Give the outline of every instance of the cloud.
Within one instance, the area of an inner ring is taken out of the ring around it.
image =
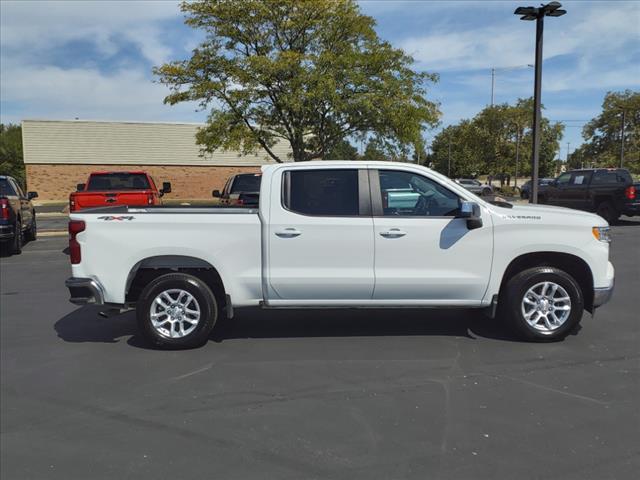
[[[411,36],[400,40],[400,46],[413,56],[418,66],[431,71],[454,70],[466,70],[533,63],[534,57],[534,23],[518,21],[514,16],[508,23],[502,18],[499,23],[459,31],[452,31],[441,28],[423,36]],[[564,18],[547,20],[545,26],[545,60],[562,55],[575,54],[591,58],[620,51],[624,48],[638,51],[638,26],[640,22],[640,5],[634,2],[615,2],[615,8],[606,9],[599,5],[584,3]]]
[[[162,44],[162,32],[157,27],[157,23],[163,20],[180,19],[178,1],[40,1],[4,1],[0,2],[0,38],[3,48],[3,55],[20,53],[23,58],[28,58],[36,53],[60,47],[73,41],[81,41],[92,42],[101,53],[106,56],[114,55],[118,50],[118,41],[128,39],[138,46],[144,55],[153,62],[166,57],[166,51],[158,46]]]

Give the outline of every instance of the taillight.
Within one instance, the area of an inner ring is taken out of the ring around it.
[[[153,193],[149,193],[147,194],[148,198],[148,203],[149,205],[153,205],[154,203],[154,195]]]
[[[238,197],[237,202],[236,204],[238,205],[242,205],[244,204],[244,200],[240,198],[239,199]]]
[[[634,185],[631,185],[625,189],[625,197],[630,200],[634,200],[636,196],[636,189]]]
[[[69,237],[69,251],[71,264],[79,264],[81,261],[81,248],[79,243],[76,238],[77,234],[84,231],[86,227],[85,221],[75,220],[70,220],[68,225]]]
[[[0,199],[0,218],[7,220],[10,218],[10,208],[9,201],[6,199]]]
[[[70,197],[69,201],[69,205],[70,211],[71,212],[75,211],[75,201],[73,197]]]

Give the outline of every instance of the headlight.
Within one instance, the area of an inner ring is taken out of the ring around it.
[[[595,238],[600,241],[604,242],[609,243],[611,242],[610,227],[593,227],[592,232]]]

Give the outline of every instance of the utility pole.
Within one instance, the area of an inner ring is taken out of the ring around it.
[[[623,166],[624,160],[624,144],[625,138],[624,140],[625,130],[625,111],[623,108],[622,113],[621,134],[620,158],[620,168],[624,167]]]
[[[534,204],[538,202],[538,182],[539,170],[540,136],[541,98],[542,61],[544,16],[550,16],[557,17],[567,14],[565,10],[559,9],[562,5],[558,2],[554,1],[539,7],[518,7],[513,14],[521,15],[521,20],[536,20],[535,74],[534,93],[533,130],[532,161],[532,168],[531,191],[530,202]]]
[[[451,173],[451,139],[449,134],[448,155],[448,176],[450,179]]]
[[[571,142],[567,142],[567,146],[566,161],[568,164],[569,159],[570,143]]]
[[[494,97],[495,77],[495,68],[491,68],[491,107],[493,107],[494,103]]]

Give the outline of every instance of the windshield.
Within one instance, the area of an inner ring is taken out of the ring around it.
[[[261,176],[260,174],[248,174],[244,175],[238,175],[234,180],[231,189],[230,193],[253,192],[259,192],[260,188]]]
[[[142,190],[151,189],[146,174],[118,173],[109,173],[107,174],[92,174],[85,191],[106,191],[129,190]]]
[[[16,192],[7,179],[0,179],[0,196],[15,196]]]

